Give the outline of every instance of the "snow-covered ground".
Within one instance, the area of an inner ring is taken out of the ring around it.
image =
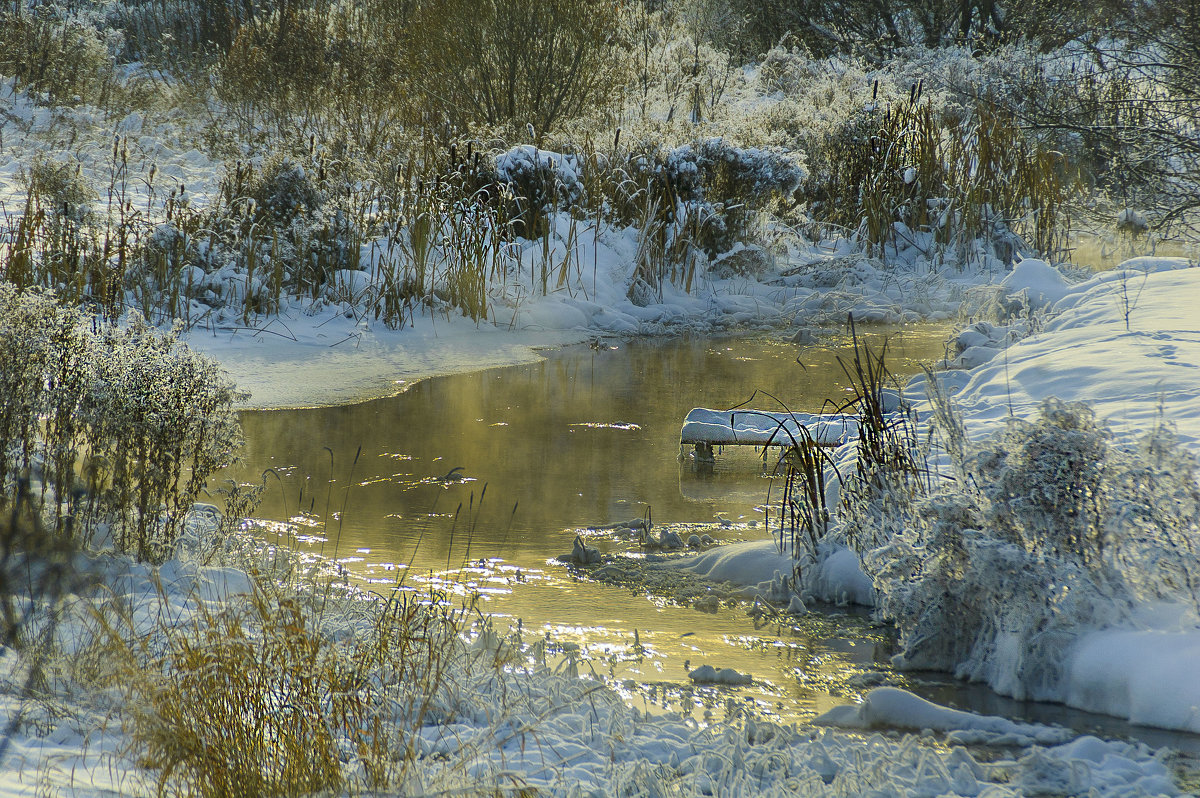
[[[1028,261],[1017,268],[1012,283],[1049,305],[1048,321],[1041,330],[1008,346],[987,341],[988,325],[974,327],[959,340],[979,347],[970,355],[980,363],[975,369],[944,375],[971,438],[981,439],[1002,429],[1010,416],[1033,417],[1046,397],[1087,402],[1116,435],[1144,434],[1163,422],[1172,426],[1186,449],[1200,453],[1200,270],[1181,260],[1138,260],[1117,271],[1104,273],[1072,286],[1044,264]],[[1001,692],[1052,701],[1154,727],[1200,732],[1200,623],[1195,608],[1185,601],[1143,604],[1126,616],[1080,618],[1073,643],[1061,653],[1062,678],[1048,688],[1034,668],[1025,673],[1020,647],[994,652],[983,676],[975,673]],[[681,566],[714,579],[756,586],[770,597],[775,573],[787,571],[787,561],[768,543],[750,543],[714,550]],[[833,549],[806,573],[804,588],[813,598],[873,605],[876,594],[849,549]],[[909,391],[914,401],[924,399],[924,380],[915,380]],[[1193,548],[1200,529],[1189,529]]]
[[[755,325],[801,328],[842,321],[850,310],[863,320],[947,319],[965,305],[981,307],[998,296],[982,288],[1003,281],[1003,291],[1023,295],[1022,308],[1049,312],[1045,326],[1025,325],[1020,340],[1010,341],[1006,328],[978,326],[964,339],[959,364],[977,367],[948,381],[972,439],[992,434],[1012,415],[1031,416],[1045,397],[1086,400],[1118,431],[1146,430],[1161,418],[1175,425],[1188,448],[1200,454],[1200,272],[1182,262],[1144,262],[1071,286],[1052,268],[1027,260],[1009,275],[995,266],[949,270],[898,252],[886,263],[862,258],[845,244],[783,252],[760,274],[745,276],[714,268],[688,293],[665,285],[662,298],[631,300],[633,237],[629,230],[579,231],[577,270],[567,289],[541,296],[514,280],[492,299],[496,324],[476,323],[442,312],[417,316],[406,329],[389,330],[333,299],[316,308],[296,305],[246,324],[229,319],[191,330],[190,346],[218,358],[257,408],[352,402],[392,393],[425,376],[528,362],[540,348],[615,334],[726,330]],[[533,654],[519,667],[496,669],[498,641],[484,633],[464,645],[453,709],[421,732],[421,792],[526,785],[559,795],[893,795],[1176,794],[1164,751],[950,711],[888,687],[869,693],[862,705],[827,714],[822,728],[784,728],[730,712],[730,719],[702,728],[689,718],[643,715],[595,681],[546,668]],[[1049,699],[1166,728],[1200,730],[1200,631],[1192,608],[1149,604],[1114,626],[1092,619],[1062,654],[1064,676]],[[56,696],[20,702],[9,691],[1,698],[7,718],[20,712],[0,774],[0,791],[9,794],[149,794],[155,787],[138,765],[113,703]],[[237,597],[249,587],[244,574],[261,554],[248,545],[224,567],[209,566],[205,556],[187,553],[158,572],[118,561],[102,563],[113,596],[137,618],[185,621],[201,602]],[[179,137],[178,119],[156,122],[134,113],[116,125],[144,170],[156,164],[161,184],[185,185],[198,202],[214,189],[215,165]],[[37,132],[0,152],[0,199],[11,211],[20,200],[17,176],[37,150],[61,150],[53,130],[82,130],[102,152],[111,146],[111,126],[56,121],[5,83],[0,94],[13,125]],[[768,543],[716,549],[683,565],[696,573],[778,592],[777,572],[789,566]],[[829,551],[804,587],[815,598],[869,603],[875,592],[849,550]],[[1019,657],[999,652],[988,661],[998,687],[1022,685]],[[0,663],[10,685],[22,679],[14,656]],[[535,252],[528,248],[518,270],[532,278]],[[102,176],[105,164],[89,159],[87,167]]]
[[[462,678],[470,680],[452,724],[428,728],[424,790],[451,789],[475,778],[481,783],[529,784],[551,794],[652,794],[666,790],[683,795],[848,795],[875,790],[894,795],[1177,794],[1169,752],[944,709],[890,687],[871,691],[863,703],[827,714],[818,728],[786,728],[733,714],[703,729],[688,717],[644,715],[596,682],[532,663],[503,673],[484,668],[498,643],[487,635],[471,646]],[[1048,391],[1036,377],[1070,369],[1068,378],[1047,384],[1070,397],[1098,399],[1097,412],[1118,426],[1143,425],[1157,420],[1159,406],[1194,448],[1200,435],[1199,325],[1189,310],[1200,297],[1200,270],[1183,268],[1122,277],[1109,273],[1072,287],[1032,262],[1008,282],[1014,290],[1054,292],[1055,311],[1045,329],[1002,349],[994,347],[992,358],[963,378],[957,396],[971,435],[982,435],[1012,412],[1031,411]],[[1166,727],[1195,729],[1195,667],[1200,658],[1195,618],[1163,611],[1142,616],[1142,626],[1090,631],[1065,655],[1071,676],[1064,702]],[[132,761],[119,723],[107,722],[94,706],[85,711],[5,698],[7,712],[24,711],[0,776],[0,789],[9,794],[138,794],[154,786]],[[382,378],[392,368],[391,380],[504,363],[532,355],[513,351],[598,334],[595,329],[508,331],[438,321],[436,330],[390,332],[392,352],[366,362],[365,372],[377,371],[356,389],[362,396],[395,389]],[[319,343],[324,328],[313,327],[307,348],[288,338],[267,334],[192,335],[193,345],[221,355],[234,371],[258,372],[256,404],[305,404],[336,400],[317,382],[339,358],[350,376],[356,374],[353,349]],[[688,564],[695,573],[769,589],[785,561],[769,543],[717,548]],[[211,567],[186,559],[163,572],[170,617],[183,618],[190,602],[235,594],[246,585],[236,569]],[[868,601],[872,594],[852,554],[844,550],[826,559],[810,589],[830,599]],[[123,600],[149,617],[161,617],[162,596],[139,565],[115,588]],[[303,380],[284,369],[270,372],[260,365],[289,350],[307,365]],[[451,342],[472,357],[437,356],[437,348]],[[503,712],[492,704],[501,693],[522,698]]]

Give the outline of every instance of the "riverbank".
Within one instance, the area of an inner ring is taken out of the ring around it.
[[[1200,323],[1200,271],[1177,260],[1141,261],[1072,286],[1039,267],[1040,279],[1028,279],[1025,290],[1042,294],[1047,306],[1043,327],[1013,343],[978,325],[959,337],[959,348],[976,361],[976,368],[939,375],[970,444],[966,458],[1001,458],[1000,471],[1030,477],[1060,467],[1077,476],[1097,467],[1112,480],[1094,500],[1113,511],[1099,520],[1108,548],[1148,546],[1144,555],[1085,576],[1051,553],[1029,562],[971,528],[965,555],[977,562],[953,582],[1006,596],[1012,607],[987,609],[988,600],[975,595],[945,612],[944,627],[915,625],[924,642],[909,644],[900,666],[948,670],[1015,698],[1050,701],[1155,727],[1200,733],[1200,687],[1193,676],[1200,657],[1200,605],[1188,587],[1199,566],[1197,458],[1200,453]],[[898,558],[924,559],[929,541],[901,547],[887,542],[863,556],[878,579],[873,586],[845,546],[827,545],[807,570],[799,592],[809,599],[879,605],[882,612],[916,612],[921,593],[887,577]],[[701,557],[686,567],[711,578],[768,587],[780,561],[768,547],[748,544]],[[1062,599],[1045,599],[1055,617],[1037,622],[1042,608],[1021,604],[1040,594],[1013,587],[1025,567],[1033,569],[1034,581],[1062,582]],[[1032,456],[1042,464],[1021,463],[1003,447],[1021,445],[1020,436],[1059,435]],[[1071,440],[1101,441],[1102,463],[1072,461]],[[909,385],[908,395],[926,420],[933,415],[923,377]],[[977,513],[967,494],[945,489],[928,501],[956,503]],[[1142,523],[1169,523],[1168,538],[1140,540]],[[1040,428],[1033,421],[1048,408],[1064,416]],[[956,477],[946,454],[931,461],[948,477]],[[949,578],[926,559],[928,581]],[[939,643],[934,638],[973,638],[976,643]],[[1034,514],[1049,520],[1055,509],[1032,507]],[[1053,489],[1015,483],[1010,491]],[[955,653],[930,654],[939,645],[950,645]],[[1149,572],[1155,568],[1172,573],[1166,578]],[[1005,430],[1016,430],[1017,438],[1004,439]],[[953,586],[944,595],[960,601]],[[974,489],[987,494],[987,483]]]
[[[611,337],[691,334],[708,336],[769,329],[803,336],[817,329],[844,325],[849,313],[862,323],[898,324],[955,319],[961,312],[982,305],[1009,274],[995,261],[949,270],[927,261],[891,263],[854,254],[846,242],[794,251],[757,277],[710,277],[686,291],[666,284],[661,297],[639,305],[628,296],[631,267],[619,242],[597,243],[597,296],[571,295],[564,292],[526,298],[512,314],[512,323],[476,323],[457,314],[432,313],[411,318],[409,325],[397,331],[357,314],[345,303],[314,307],[290,306],[252,326],[233,324],[194,327],[185,334],[190,347],[217,359],[239,388],[251,394],[242,406],[248,409],[276,409],[348,404],[395,394],[425,378],[537,361],[540,350]]]
[[[668,790],[680,795],[845,795],[877,790],[896,795],[1016,795],[1093,792],[1098,795],[1178,795],[1171,752],[1073,734],[1067,730],[952,712],[886,687],[868,693],[863,705],[830,714],[824,722],[847,729],[781,727],[748,715],[731,695],[724,715],[702,725],[689,717],[643,714],[569,662],[558,668],[544,657],[546,641],[498,636],[484,623],[463,643],[445,683],[454,699],[416,728],[418,743],[411,794],[432,794],[465,789],[511,793],[528,788],[547,795],[639,795]],[[1114,423],[1136,426],[1155,393],[1169,398],[1163,412],[1194,446],[1199,411],[1194,370],[1200,363],[1200,335],[1187,317],[1188,299],[1200,289],[1200,270],[1186,269],[1119,280],[1108,274],[1080,287],[1061,284],[1054,315],[1043,330],[994,353],[971,373],[963,372],[957,397],[972,437],[1003,424],[1009,408],[1036,409],[1040,375],[1070,368],[1069,384],[1082,398],[1095,388]],[[157,788],[119,721],[122,692],[114,688],[102,702],[91,698],[47,701],[4,699],[9,718],[21,712],[0,777],[0,789],[9,794],[150,794]],[[223,602],[240,607],[250,590],[247,572],[270,573],[276,554],[241,535],[216,550],[199,519],[180,557],[158,570],[100,557],[99,563],[129,617],[186,625]],[[1172,629],[1148,616],[1142,629],[1096,630],[1089,644],[1072,652],[1081,690],[1093,697],[1132,700],[1139,722],[1163,721],[1157,710],[1186,708],[1193,702],[1187,665],[1196,661],[1181,625],[1195,620],[1176,613]],[[295,601],[321,607],[321,626],[336,641],[359,627],[379,598],[363,597],[330,610],[299,581]],[[863,575],[842,556],[822,571],[831,595],[853,586],[860,601]],[[780,563],[761,548],[737,578],[748,583],[771,581]],[[350,792],[365,781],[365,761],[348,740],[342,765]],[[728,580],[738,573],[735,547],[717,549],[708,575]],[[84,627],[65,624],[59,635],[83,655]],[[1121,383],[1135,373],[1148,375],[1144,387],[1120,399]],[[1132,279],[1141,285],[1125,330],[1126,292]],[[317,345],[307,355],[313,380],[323,373]],[[421,349],[409,339],[397,351],[418,359]],[[279,382],[299,397],[305,381]],[[1013,289],[1028,295],[1039,287],[1029,280]],[[275,377],[262,368],[264,397]],[[478,363],[486,363],[494,350],[481,346]],[[1118,362],[1126,364],[1115,379],[1107,369]],[[1148,641],[1160,645],[1151,657]]]
[[[1200,272],[1180,259],[1136,259],[1120,269],[1074,284],[1040,262],[1028,261],[1000,282],[997,296],[1017,296],[1043,327],[1024,325],[1020,341],[988,326],[966,331],[959,339],[960,361],[976,367],[948,373],[944,381],[970,437],[978,441],[1001,430],[1010,417],[1032,419],[1046,398],[1088,403],[1099,420],[1124,437],[1145,433],[1164,423],[1170,426],[1188,452],[1200,453],[1200,328],[1193,309],[1200,304]],[[597,332],[587,328],[513,332],[482,329],[461,321],[404,331],[391,338],[364,331],[360,340],[330,346],[320,341],[330,334],[313,324],[310,342],[270,340],[233,346],[193,337],[193,344],[225,358],[226,365],[258,386],[252,405],[321,404],[341,397],[402,388],[404,382],[430,375],[512,363],[537,357],[535,346],[566,344]],[[1020,653],[960,664],[960,674],[983,680],[1004,694],[1053,701],[1158,727],[1200,732],[1200,689],[1190,677],[1192,663],[1200,660],[1200,633],[1195,632],[1196,609],[1166,601],[1116,620],[1092,619],[1064,660],[1065,677],[1049,687],[1032,682],[1040,676],[1023,675]],[[815,570],[819,577],[804,589],[810,597],[871,603],[861,570],[839,566]],[[770,582],[777,564],[771,559],[756,571],[752,563],[740,569],[747,584]],[[713,319],[676,307],[673,318],[679,328],[704,329]],[[774,319],[809,287],[796,284],[787,300],[774,293]],[[344,370],[360,380],[326,387],[328,375]],[[924,388],[919,379],[910,390],[913,401],[924,401]],[[265,365],[274,351],[284,355],[274,371]],[[884,305],[878,297],[863,302],[860,311]],[[390,383],[381,376],[389,369],[396,370]],[[962,285],[947,293],[964,295]],[[863,284],[885,285],[874,277]]]

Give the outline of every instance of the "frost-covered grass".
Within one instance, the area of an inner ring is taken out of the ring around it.
[[[196,516],[175,558],[157,567],[104,556],[90,561],[108,589],[78,597],[62,611],[45,672],[54,693],[39,692],[21,704],[6,695],[6,710],[22,712],[0,780],[12,795],[57,788],[79,794],[244,794],[250,784],[275,794],[357,794],[382,789],[408,794],[468,793],[570,795],[847,795],[875,789],[898,795],[1018,795],[1088,785],[1103,794],[1176,795],[1167,757],[1139,746],[1074,737],[1069,731],[944,710],[897,690],[874,691],[858,715],[858,727],[895,726],[936,730],[919,736],[785,727],[733,713],[728,721],[705,726],[675,715],[643,715],[599,682],[581,677],[569,661],[556,669],[546,657],[547,640],[498,635],[485,619],[468,628],[473,614],[445,605],[439,595],[411,593],[389,599],[344,590],[338,573],[240,535],[213,540],[212,520]],[[26,662],[20,653],[5,657],[5,679],[19,677]]]
[[[118,550],[151,561],[168,555],[181,531],[187,513],[213,473],[230,464],[242,437],[232,407],[240,394],[220,375],[214,362],[191,351],[178,340],[179,328],[165,335],[135,316],[122,328],[58,303],[54,296],[38,292],[22,293],[6,282],[0,285],[0,378],[5,399],[0,410],[0,512],[32,500],[49,528],[85,546],[106,536]]]
[[[1008,289],[1025,306],[1047,307],[1049,315],[977,323],[958,336],[959,365],[976,365],[976,373],[930,371],[905,393],[921,421],[920,434],[894,442],[908,456],[894,463],[873,456],[869,435],[823,467],[831,483],[827,504],[841,500],[823,538],[806,541],[794,585],[803,596],[866,602],[898,629],[902,650],[895,660],[899,667],[947,671],[1018,698],[1064,702],[1172,728],[1197,730],[1196,691],[1182,674],[1194,654],[1200,557],[1200,468],[1197,464],[1193,325],[1181,318],[1176,297],[1198,295],[1194,269],[1183,261],[1147,261],[1129,264],[1149,270],[1106,274],[1073,288],[1054,270],[1029,260],[1014,271]],[[829,571],[849,546],[857,554],[863,569],[829,582]],[[1146,645],[1162,682],[1144,679],[1136,645]],[[1130,282],[1138,285],[1138,311],[1130,309]],[[1103,654],[1105,639],[1120,647]],[[865,576],[873,590],[860,589]]]

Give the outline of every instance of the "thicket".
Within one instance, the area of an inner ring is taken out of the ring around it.
[[[201,209],[182,185],[130,167],[122,140],[113,147],[106,182],[68,158],[43,157],[27,166],[28,202],[10,210],[5,276],[20,286],[42,285],[114,317],[132,306],[149,318],[246,324],[295,300],[309,307],[347,302],[350,314],[400,327],[418,313],[441,311],[494,320],[496,295],[528,293],[511,287],[526,269],[535,291],[579,290],[585,229],[596,240],[613,227],[635,228],[638,246],[631,298],[650,303],[666,280],[687,288],[737,244],[761,244],[758,258],[726,258],[714,274],[765,269],[780,239],[846,237],[873,254],[962,262],[1061,253],[1088,187],[1112,205],[1152,211],[1122,216],[1162,230],[1191,217],[1200,194],[1185,155],[1195,149],[1194,10],[1177,2],[1161,12],[1114,2],[1099,28],[1093,9],[1065,15],[1024,45],[1021,26],[1053,11],[1037,0],[889,5],[766,0],[741,6],[722,0],[589,4],[578,0],[461,2],[292,0],[254,4],[193,0],[15,8],[0,40],[0,64],[43,101],[111,105],[127,61],[138,60],[137,75],[157,75],[155,102],[209,115],[207,147],[230,158],[219,196]]]
[[[866,482],[852,475],[845,505],[848,529],[876,528],[874,537],[850,536],[878,590],[878,613],[897,623],[906,667],[948,670],[1019,698],[1050,698],[1058,694],[1062,652],[1081,628],[1111,626],[1131,617],[1135,607],[1146,601],[1181,600],[1200,610],[1195,571],[1200,533],[1200,464],[1164,425],[1137,439],[1120,437],[1098,422],[1086,405],[1048,399],[1035,420],[1012,419],[1005,430],[981,442],[969,440],[949,400],[935,391],[936,423],[949,466],[935,478]]]
[[[117,88],[117,80],[112,67],[120,41],[119,36],[107,36],[90,20],[52,5],[28,7],[20,2],[0,12],[0,74],[13,77],[17,87],[41,93],[56,105],[77,105],[85,102],[101,106],[107,105],[107,95]]]
[[[460,637],[468,625],[467,611],[446,607],[446,596],[397,592],[390,600],[341,594],[339,588],[274,583],[264,576],[253,581],[250,594],[212,609],[197,601],[192,619],[158,625],[150,633],[129,614],[106,615],[99,641],[108,675],[129,692],[131,744],[142,766],[156,773],[161,792],[203,796],[262,795],[297,796],[338,789],[420,791],[433,775],[420,772],[428,752],[420,731],[427,724],[441,722],[455,712],[455,697],[476,661]]]
[[[956,262],[966,261],[971,246],[979,239],[989,243],[998,259],[1010,264],[1020,248],[1028,246],[1038,253],[1062,252],[1066,244],[1068,203],[1073,192],[1073,176],[1063,156],[1032,139],[990,102],[977,101],[966,118],[957,118],[922,100],[919,83],[906,100],[883,108],[874,102],[828,135],[818,148],[825,160],[813,163],[813,176],[805,188],[814,217],[851,231],[871,250],[887,245],[898,248],[925,247],[929,254],[953,254]]]
[[[213,473],[230,464],[240,440],[240,427],[231,408],[238,395],[213,362],[191,351],[177,340],[178,328],[164,335],[135,315],[121,328],[62,304],[52,294],[19,290],[7,283],[0,284],[0,394],[6,398],[0,409],[0,513],[15,514],[32,502],[38,524],[82,547],[109,538],[116,550],[155,562],[169,555],[190,510]]]

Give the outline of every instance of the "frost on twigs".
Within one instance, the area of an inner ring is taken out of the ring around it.
[[[0,412],[0,480],[0,510],[13,506],[23,485],[32,478],[40,511],[49,527],[85,545],[111,533],[113,546],[142,560],[160,560],[168,555],[183,526],[186,513],[205,486],[209,476],[230,463],[242,437],[232,406],[239,395],[214,363],[178,342],[178,328],[164,336],[134,313],[125,327],[104,323],[79,311],[59,306],[50,294],[22,291],[0,285],[0,388],[8,399]]]
[[[864,554],[864,566],[879,589],[879,611],[897,623],[904,648],[900,661],[906,667],[950,670],[1020,698],[1050,698],[1059,692],[1065,647],[1083,630],[1123,623],[1143,601],[1181,600],[1199,608],[1196,572],[1198,531],[1200,527],[1200,470],[1195,457],[1179,447],[1169,429],[1159,428],[1140,440],[1121,439],[1098,421],[1086,405],[1048,399],[1036,421],[1012,420],[1004,431],[981,443],[971,443],[958,436],[949,480],[908,502],[904,526],[886,543]]]

